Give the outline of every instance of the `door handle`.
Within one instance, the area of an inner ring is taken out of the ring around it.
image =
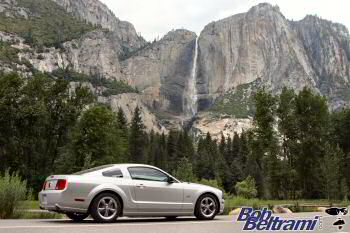
[[[143,184],[139,184],[135,186],[139,188],[142,189],[145,187]]]

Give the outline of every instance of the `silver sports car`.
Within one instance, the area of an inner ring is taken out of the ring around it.
[[[158,217],[163,216],[171,219],[180,216],[184,216],[195,215],[198,219],[205,220],[211,220],[218,214],[223,212],[224,208],[224,196],[221,190],[211,187],[203,185],[191,183],[181,182],[172,176],[158,168],[149,165],[131,164],[117,164],[97,167],[70,175],[54,175],[47,178],[39,195],[40,207],[47,210],[65,214],[74,221],[81,221],[91,215],[97,222],[114,222],[120,216]]]

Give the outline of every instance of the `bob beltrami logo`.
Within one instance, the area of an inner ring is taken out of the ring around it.
[[[252,208],[242,208],[242,209],[237,219],[238,222],[245,222],[243,229],[245,231],[311,231],[315,230],[317,225],[320,221],[320,216],[316,216],[310,219],[284,219],[278,216],[273,216],[272,211],[265,208],[262,210],[255,210]]]

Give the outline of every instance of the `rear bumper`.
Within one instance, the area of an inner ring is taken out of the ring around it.
[[[67,198],[67,194],[63,193],[65,192],[59,191],[51,190],[53,191],[43,191],[39,193],[38,197],[39,201],[40,209],[51,211],[59,213],[68,213],[72,212],[81,213],[86,213],[88,212],[87,208],[81,207],[83,206],[77,206],[73,204],[75,203],[70,202],[70,198]]]
[[[46,210],[59,213],[73,213],[71,212],[78,213],[87,213],[87,209],[83,209],[68,207],[63,207],[57,204],[56,204],[53,206],[45,205],[41,205],[40,203],[40,209]]]

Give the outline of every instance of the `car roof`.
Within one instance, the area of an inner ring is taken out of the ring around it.
[[[112,164],[113,167],[126,167],[124,168],[133,167],[147,167],[159,169],[159,168],[149,165],[145,164],[138,164],[134,163],[136,164],[130,163],[123,163],[121,164]]]

